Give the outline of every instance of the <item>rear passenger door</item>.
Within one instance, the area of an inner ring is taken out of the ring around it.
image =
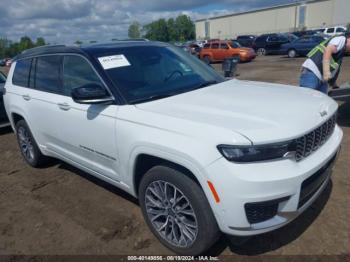
[[[213,59],[216,60],[220,60],[220,54],[219,43],[211,43],[211,50],[213,55]]]
[[[78,87],[90,84],[97,84],[106,87],[101,79],[88,60],[81,56],[72,54],[63,56],[62,79],[62,92],[56,101],[56,105],[58,112],[56,119],[59,132],[57,136],[60,142],[55,149],[69,159],[82,165],[98,173],[118,181],[119,177],[117,172],[116,125],[117,105],[107,105],[97,104],[91,105],[75,103],[71,97],[72,90]]]
[[[224,60],[225,58],[230,56],[229,49],[229,47],[227,43],[220,43],[220,47],[218,51],[218,59],[216,60]]]

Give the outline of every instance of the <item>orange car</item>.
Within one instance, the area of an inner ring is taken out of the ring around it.
[[[256,56],[255,51],[251,48],[247,48],[240,46],[239,42],[233,41],[214,41],[204,45],[204,46],[200,52],[200,59],[209,64],[209,63],[218,61],[222,61],[226,58],[235,56],[239,56],[241,62],[247,62],[253,60]]]

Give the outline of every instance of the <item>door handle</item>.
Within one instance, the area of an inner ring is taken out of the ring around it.
[[[29,101],[31,98],[28,94],[26,95],[22,95],[23,99],[27,101]]]
[[[71,108],[69,104],[65,103],[59,103],[57,104],[60,109],[66,111],[67,111]]]

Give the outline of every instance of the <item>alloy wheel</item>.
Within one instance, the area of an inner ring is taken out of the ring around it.
[[[153,226],[158,231],[159,235],[172,245],[179,247],[186,248],[190,247],[196,239],[198,232],[198,225],[196,216],[192,207],[187,197],[174,185],[168,182],[159,180],[153,182],[146,187],[145,198],[145,203],[147,215]]]
[[[257,51],[258,55],[261,56],[265,56],[266,54],[266,50],[263,48],[259,48]]]
[[[27,130],[23,127],[21,125],[18,130],[18,136],[19,140],[20,148],[24,157],[29,161],[33,161],[35,157],[34,148],[32,142],[31,137]]]

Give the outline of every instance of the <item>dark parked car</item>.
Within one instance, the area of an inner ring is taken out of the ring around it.
[[[288,55],[288,57],[293,58],[299,55],[301,56],[305,56],[316,46],[320,43],[325,40],[322,36],[305,36],[303,37],[298,39],[290,43],[289,43],[282,45],[282,53]]]
[[[258,37],[257,37],[253,45],[253,47],[259,56],[270,54],[281,54],[281,48],[283,44],[289,43],[298,39],[295,35],[291,34],[264,34]]]
[[[238,41],[241,46],[246,47],[252,47],[256,38],[256,36],[252,35],[242,35],[237,37],[236,41]]]
[[[8,126],[9,124],[9,120],[8,120],[4,106],[3,97],[4,87],[5,81],[6,83],[6,77],[1,71],[0,73],[0,128],[3,127]]]

